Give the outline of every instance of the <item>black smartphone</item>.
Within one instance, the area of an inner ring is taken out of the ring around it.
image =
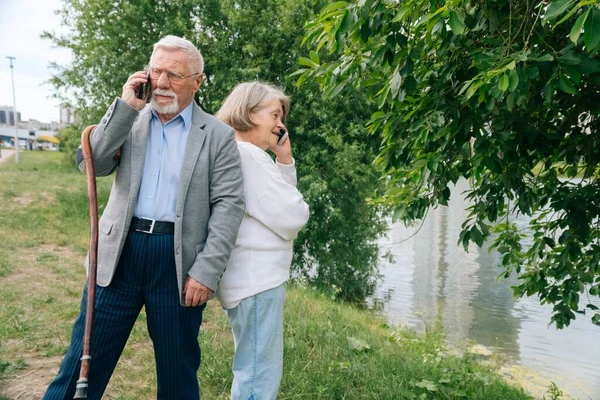
[[[145,100],[147,98],[149,90],[150,85],[150,81],[147,68],[144,69],[144,70],[148,76],[148,79],[146,83],[139,84],[137,89],[136,92],[136,96],[137,98]]]
[[[288,137],[288,132],[283,129],[280,129],[278,136],[279,138],[277,144],[279,146],[281,146],[285,141]]]

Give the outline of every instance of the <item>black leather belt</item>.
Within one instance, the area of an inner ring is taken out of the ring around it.
[[[174,223],[167,221],[158,221],[151,219],[133,217],[131,223],[130,227],[130,231],[135,231],[147,233],[152,234],[174,234]]]

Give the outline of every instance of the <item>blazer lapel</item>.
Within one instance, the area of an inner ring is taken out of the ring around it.
[[[196,165],[202,146],[206,138],[206,133],[203,129],[206,124],[206,115],[202,109],[194,103],[191,126],[186,145],[183,162],[180,174],[180,183],[176,210],[179,212],[182,210],[191,180],[192,174]]]
[[[146,154],[148,137],[149,137],[151,112],[151,106],[146,106],[140,113],[132,128],[131,149],[131,189],[130,202],[136,201],[142,177]]]

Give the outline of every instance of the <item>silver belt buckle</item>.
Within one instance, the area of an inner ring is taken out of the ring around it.
[[[150,229],[149,230],[137,229],[136,227],[136,231],[152,234],[154,229],[156,220],[155,219],[141,218],[140,219],[151,221]]]

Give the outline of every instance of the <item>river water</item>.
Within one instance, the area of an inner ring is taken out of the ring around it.
[[[447,333],[448,341],[453,345],[459,346],[470,341],[492,348],[508,357],[510,363],[521,367],[532,374],[541,386],[546,387],[552,382],[575,398],[600,400],[600,327],[591,323],[591,315],[578,315],[569,327],[559,331],[550,322],[551,306],[539,304],[537,297],[514,299],[510,287],[517,283],[517,278],[499,279],[501,260],[497,252],[471,246],[467,252],[457,244],[461,225],[466,218],[468,204],[460,194],[469,187],[466,180],[461,180],[453,189],[449,206],[431,210],[417,234],[409,238],[419,229],[419,225],[407,227],[401,223],[392,224],[388,236],[380,241],[381,250],[390,252],[393,257],[392,263],[382,258],[380,271],[383,277],[372,300],[380,305],[384,314],[391,324],[408,326],[419,330],[439,317]],[[517,224],[524,227],[529,223],[527,217],[517,217]],[[592,298],[591,302],[600,307],[600,298]],[[588,303],[588,299],[582,297],[582,306]]]

